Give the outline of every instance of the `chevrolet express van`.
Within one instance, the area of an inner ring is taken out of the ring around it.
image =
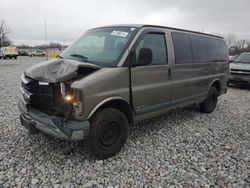
[[[69,47],[56,59],[37,64],[27,69],[21,77],[22,82],[21,87],[22,96],[19,104],[21,124],[32,133],[41,132],[61,139],[80,140],[85,139],[88,151],[97,158],[107,158],[119,152],[125,142],[129,132],[129,125],[139,121],[161,115],[167,112],[171,109],[193,105],[199,105],[201,112],[210,113],[215,110],[219,96],[227,92],[228,65],[228,52],[224,40],[220,37],[212,35],[167,27],[147,25],[117,25],[97,28],[89,30],[78,40]]]

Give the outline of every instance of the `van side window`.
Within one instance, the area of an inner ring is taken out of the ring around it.
[[[203,63],[208,62],[208,54],[206,44],[205,37],[203,37],[195,35],[190,35],[191,42],[193,55],[193,63]]]
[[[172,33],[172,37],[174,45],[175,53],[175,60],[176,64],[179,64],[192,63],[192,50],[191,43],[189,37],[189,35],[181,33]]]
[[[136,54],[136,60],[138,60],[140,48],[148,48],[152,50],[152,61],[151,65],[156,65],[167,64],[167,55],[165,39],[164,34],[152,33],[148,33],[150,34],[146,34],[139,43],[135,50]]]
[[[218,39],[209,37],[203,37],[198,35],[181,33],[174,32],[173,31],[172,36],[175,52],[175,63],[177,64],[194,63],[217,62],[222,62],[227,61],[227,49],[223,40]]]
[[[212,38],[206,38],[206,42],[208,50],[209,61],[212,62],[227,61],[227,49],[223,40],[216,39]]]

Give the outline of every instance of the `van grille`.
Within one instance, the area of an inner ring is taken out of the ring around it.
[[[60,84],[39,82],[39,81],[30,78],[24,75],[22,75],[21,91],[24,102],[28,105],[43,112],[48,114],[57,116],[68,117],[71,115],[72,109],[72,105],[63,103],[63,99],[60,90]]]

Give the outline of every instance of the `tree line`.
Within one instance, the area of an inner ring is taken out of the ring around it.
[[[39,49],[44,50],[54,48],[52,49],[57,49],[62,50],[66,48],[68,46],[63,45],[60,43],[54,42],[50,42],[50,43],[46,45],[46,44],[32,46],[23,44],[24,45],[18,45],[17,47],[21,49]]]
[[[226,34],[218,33],[213,33],[216,35],[223,37],[229,50],[229,54],[232,55],[238,55],[243,52],[250,52],[250,40],[244,39],[238,39],[235,34],[231,33]]]

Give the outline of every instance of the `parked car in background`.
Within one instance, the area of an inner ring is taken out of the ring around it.
[[[161,115],[175,108],[197,105],[202,113],[211,113],[215,110],[219,96],[227,92],[228,67],[228,52],[224,39],[217,36],[185,30],[160,26],[144,25],[125,25],[104,27],[89,30],[83,36],[67,49],[56,59],[37,64],[27,69],[22,76],[21,92],[22,96],[19,104],[21,124],[33,133],[42,132],[49,135],[63,139],[76,140],[86,139],[87,150],[93,155],[99,158],[106,158],[118,153],[126,141],[129,131],[129,126],[139,121]]]
[[[17,59],[18,53],[15,46],[5,46],[7,47],[2,47],[0,50],[1,50],[0,57],[1,58],[5,59],[9,58],[10,59],[12,58]]]
[[[246,85],[250,85],[250,52],[246,52],[248,53],[243,53],[238,56],[230,65],[229,74],[229,83],[235,84]]]
[[[27,51],[21,50],[22,51],[18,51],[18,55],[21,56],[29,56],[29,53]]]
[[[41,56],[46,56],[46,52],[42,50],[36,50],[32,52],[28,55],[32,57],[33,56],[38,56],[43,57]]]

